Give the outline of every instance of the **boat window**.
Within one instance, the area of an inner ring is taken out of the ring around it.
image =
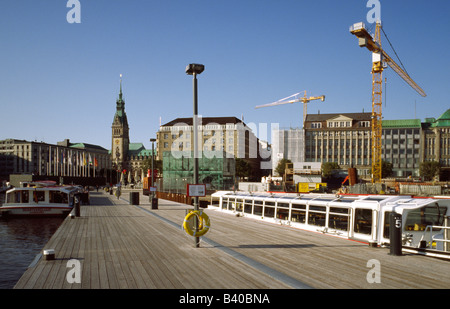
[[[45,200],[45,192],[43,191],[34,191],[33,194],[33,199],[35,203],[42,202],[46,201]]]
[[[306,209],[306,205],[304,204],[302,204],[292,203],[292,208],[301,209]]]
[[[280,207],[282,207],[289,208],[289,204],[287,203],[282,203],[278,202],[277,206]]]
[[[212,197],[211,200],[211,205],[217,207],[219,206],[220,202],[220,197]]]
[[[328,227],[331,228],[338,230],[347,231],[348,231],[348,216],[346,215],[329,214],[329,220]]]
[[[231,204],[229,200],[231,199],[224,197],[223,200],[222,205],[222,209],[230,209],[228,208],[232,205]]]
[[[324,206],[316,206],[310,205],[309,208],[310,212],[311,210],[314,211],[321,211],[325,212],[326,211],[326,207]]]
[[[261,205],[255,205],[253,210],[253,214],[255,215],[262,216],[263,206]]]
[[[65,204],[68,203],[68,197],[65,193],[57,191],[50,191],[49,194],[49,202],[52,203],[61,203]]]
[[[414,231],[424,231],[427,225],[442,226],[444,221],[444,217],[447,211],[447,207],[439,206],[437,202],[433,205],[430,205],[409,211],[407,214],[407,217],[405,221],[405,230]],[[433,231],[437,231],[441,229],[438,228],[433,228]]]
[[[277,217],[278,219],[287,220],[289,219],[289,210],[287,209],[282,208],[278,208],[277,211]]]
[[[357,233],[367,234],[370,235],[372,231],[372,210],[370,209],[366,209],[356,208],[355,211],[354,231]]]
[[[328,226],[330,228],[336,229],[337,230],[348,231],[348,230],[349,208],[341,208],[331,207],[330,210]]]
[[[308,224],[312,225],[321,226],[325,226],[326,213],[312,212],[310,211],[308,214]]]
[[[252,212],[252,200],[244,200],[244,213],[248,213],[251,214]]]
[[[275,215],[275,210],[274,203],[272,202],[267,202],[265,203],[264,212],[264,217],[268,217],[273,218]]]
[[[23,203],[28,203],[29,201],[29,191],[26,191],[24,190],[19,192],[21,192],[20,200],[19,198],[18,202]]]
[[[254,200],[254,204],[257,205],[262,205],[263,204],[263,200]]]
[[[349,208],[331,207],[330,210],[331,213],[346,214],[348,214]]]
[[[263,201],[261,200],[254,200],[254,205],[253,214],[256,215],[262,216],[263,208]]]
[[[390,238],[390,234],[389,236],[390,230],[389,231],[390,224],[390,217],[391,211],[386,211],[384,217],[383,238]]]
[[[228,202],[226,208],[229,210],[234,210],[235,206],[235,199],[233,196],[232,198],[228,198],[226,199]]]
[[[306,211],[297,210],[293,209],[291,215],[291,221],[294,222],[305,223],[306,219]]]
[[[243,209],[243,201],[240,199],[236,199],[235,206],[235,210],[238,211],[242,211]]]

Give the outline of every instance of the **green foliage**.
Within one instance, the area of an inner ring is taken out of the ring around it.
[[[382,178],[390,177],[392,175],[393,171],[393,167],[392,163],[384,161],[382,161]]]
[[[291,160],[287,159],[281,159],[278,163],[277,168],[276,166],[275,171],[279,176],[284,177],[286,166],[287,163],[292,163]]]
[[[441,166],[440,166],[439,162],[433,161],[429,161],[425,162],[421,162],[419,170],[420,174],[424,179],[428,181],[431,180],[436,176],[438,176],[441,170]]]
[[[322,175],[324,178],[328,178],[328,177],[332,176],[332,172],[335,170],[341,169],[337,162],[327,162],[322,164]]]
[[[249,163],[246,161],[242,159],[238,158],[236,158],[235,165],[236,176],[241,177],[248,177],[252,176],[252,169]]]

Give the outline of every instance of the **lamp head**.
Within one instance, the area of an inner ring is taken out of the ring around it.
[[[198,75],[199,74],[201,74],[204,70],[204,65],[200,64],[189,64],[186,68],[185,70],[188,75],[193,75],[194,73]]]

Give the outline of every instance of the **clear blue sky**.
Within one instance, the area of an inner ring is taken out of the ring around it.
[[[272,102],[303,90],[309,95],[326,95],[326,102],[315,101],[307,106],[310,113],[339,113],[371,111],[371,54],[367,49],[358,47],[357,38],[349,33],[349,26],[360,21],[366,22],[367,0],[320,0],[314,1],[292,0],[159,0],[81,0],[81,24],[69,24],[65,18],[69,9],[66,0],[3,0],[0,15],[0,98],[1,106],[0,139],[12,138],[56,143],[65,139],[111,147],[111,126],[119,90],[119,75],[123,73],[123,90],[132,142],[142,142],[148,148],[152,148],[149,139],[156,136],[161,118],[163,124],[179,117],[192,117],[192,77],[185,74],[185,65],[195,62],[204,64],[206,69],[199,77],[199,114],[205,116],[243,116],[246,123],[278,123],[281,127],[302,125],[302,107],[300,103],[259,109],[254,106]],[[383,119],[404,119],[438,117],[450,107],[448,96],[450,62],[448,34],[450,30],[450,2],[446,0],[381,1],[381,13],[384,29],[411,77],[424,89],[428,96],[423,99],[389,68],[384,72],[387,79],[387,102],[383,106]],[[395,58],[385,37],[382,46]]]

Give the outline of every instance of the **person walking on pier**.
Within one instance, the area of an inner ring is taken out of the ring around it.
[[[116,193],[117,197],[117,199],[120,199],[121,191],[121,185],[120,181],[117,185]]]

